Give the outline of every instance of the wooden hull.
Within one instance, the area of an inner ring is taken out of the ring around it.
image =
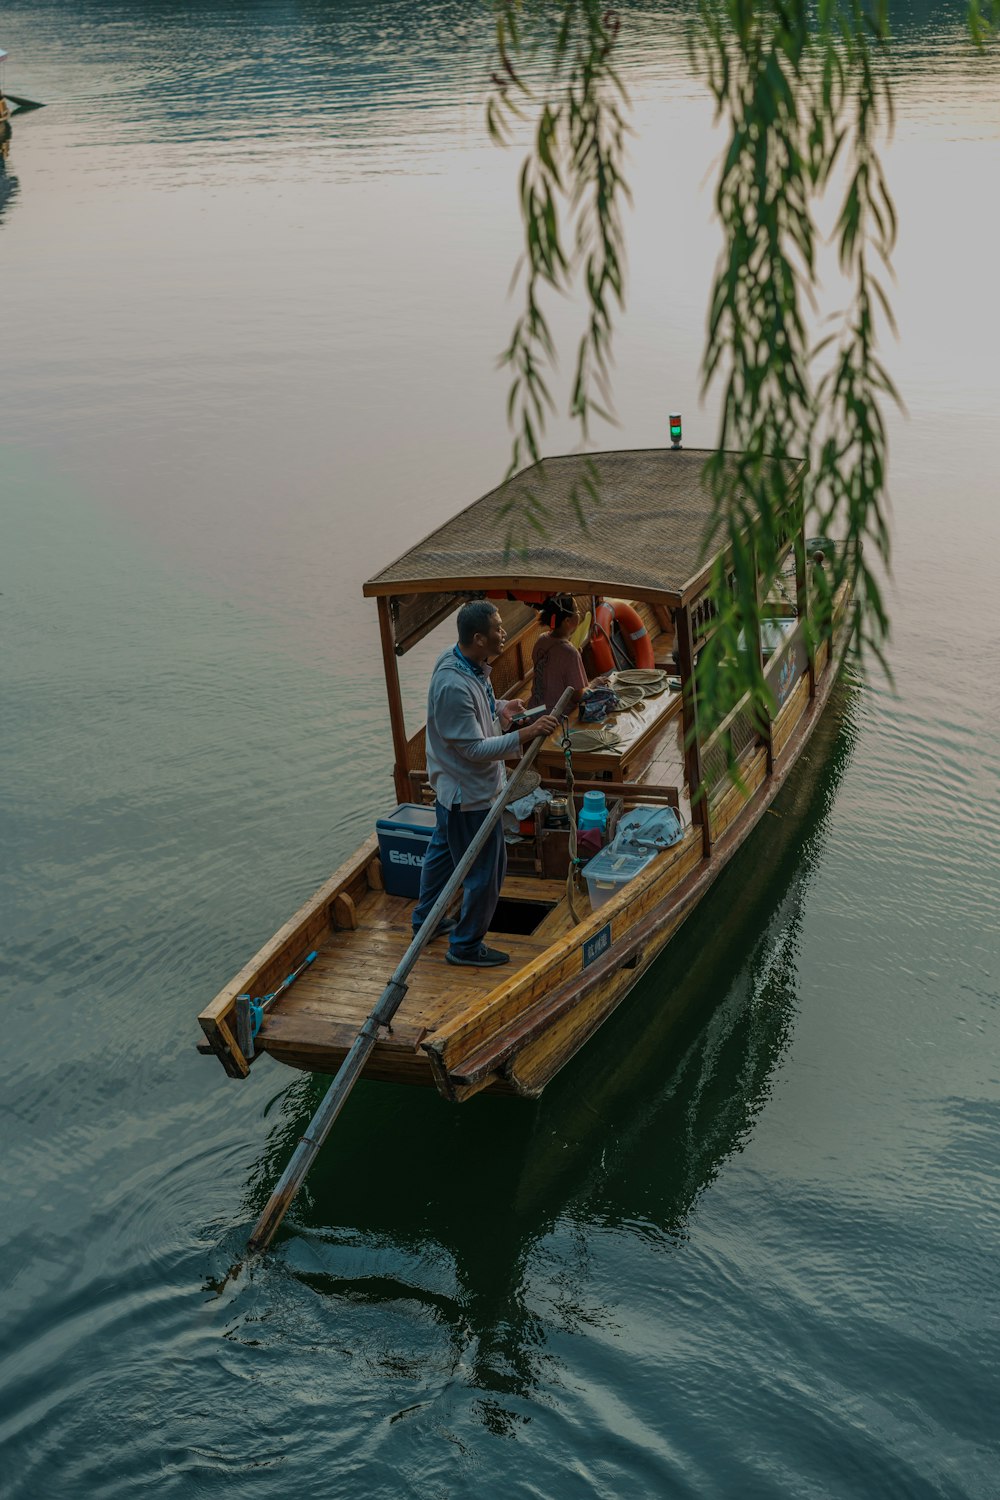
[[[740,764],[745,791],[726,784],[710,808],[711,849],[706,856],[701,828],[695,826],[606,904],[574,924],[558,882],[509,879],[503,895],[547,911],[534,932],[522,938],[499,932],[492,940],[511,950],[512,963],[502,970],[462,970],[446,965],[442,941],[431,945],[418,962],[390,1033],[383,1030],[364,1071],[367,1078],[409,1084],[435,1084],[444,1097],[458,1103],[483,1090],[535,1097],[606,1019],[665,947],[760,820],[787,779],[828,700],[840,663],[847,632],[841,627],[832,650],[820,648],[813,698],[806,675],[800,679],[772,724],[770,775],[766,748],[758,746]],[[214,1050],[231,1076],[246,1076],[254,1057],[266,1052],[279,1061],[307,1071],[335,1073],[409,942],[411,903],[384,894],[374,838],[332,877],[198,1018],[206,1037],[203,1050]],[[269,1011],[254,1042],[241,1024],[240,994],[263,995],[273,991],[311,948],[318,958]]]

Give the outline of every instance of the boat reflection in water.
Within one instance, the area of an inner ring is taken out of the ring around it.
[[[13,111],[3,88],[3,63],[7,54],[0,49],[0,223],[2,221],[9,205],[17,195],[19,188],[19,179],[9,172],[6,165],[9,158],[12,133],[11,116]]]
[[[740,1150],[770,1098],[777,1068],[789,1045],[798,1008],[797,954],[805,894],[821,854],[829,809],[856,744],[855,689],[841,681],[815,738],[815,753],[801,760],[757,834],[606,1027],[607,1048],[584,1048],[534,1104],[484,1097],[473,1110],[443,1111],[434,1092],[369,1085],[360,1089],[333,1148],[319,1157],[275,1273],[287,1287],[287,1275],[344,1310],[346,1303],[418,1303],[462,1340],[467,1377],[486,1391],[527,1392],[541,1382],[542,1339],[526,1295],[539,1246],[562,1224],[577,1227],[580,1287],[587,1283],[588,1232],[622,1225],[656,1238],[667,1250],[686,1239],[693,1207],[733,1153]],[[305,1077],[279,1095],[280,1120],[255,1167],[243,1210],[253,1218],[323,1092],[324,1080]],[[245,1313],[259,1336],[260,1271],[230,1287],[233,1337]],[[510,1417],[499,1398],[480,1413],[498,1431]]]
[[[20,190],[20,184],[17,175],[9,171],[6,162],[9,149],[9,140],[0,142],[0,225],[4,219]]]

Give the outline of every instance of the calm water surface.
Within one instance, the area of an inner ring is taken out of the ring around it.
[[[997,1250],[1000,1109],[998,983],[1000,636],[996,607],[1000,61],[972,53],[954,7],[900,13],[897,134],[888,155],[902,227],[894,295],[901,339],[886,350],[910,414],[891,418],[896,549],[893,659],[897,690],[846,682],[782,802],[632,1000],[537,1104],[484,1099],[456,1112],[430,1093],[360,1086],[269,1259],[229,1277],[253,1219],[324,1085],[264,1063],[240,1086],[194,1052],[196,1010],[367,832],[392,799],[374,609],[359,598],[362,579],[495,481],[507,461],[501,383],[492,366],[513,314],[505,293],[517,250],[516,153],[497,153],[481,128],[489,33],[475,4],[15,4],[0,15],[9,89],[49,103],[18,122],[0,188],[0,399],[4,1000],[0,1410],[3,1497],[193,1495],[982,1497],[1000,1494]],[[617,348],[618,446],[662,443],[666,412],[683,410],[689,443],[712,443],[716,411],[698,404],[698,366],[713,257],[711,110],[683,60],[682,9],[627,8],[623,43],[634,108],[630,303]],[[407,659],[410,701],[421,698],[427,661]],[[575,441],[557,424],[551,452]]]

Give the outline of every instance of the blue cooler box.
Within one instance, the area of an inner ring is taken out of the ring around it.
[[[376,826],[385,891],[390,894],[415,899],[419,892],[421,869],[426,851],[436,824],[435,808],[413,804],[403,804],[387,817],[377,820]]]

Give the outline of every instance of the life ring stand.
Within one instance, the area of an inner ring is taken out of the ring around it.
[[[616,623],[620,627],[628,654],[635,668],[654,669],[656,664],[652,643],[647,629],[637,611],[628,602],[601,598],[597,602],[594,617],[594,628],[589,644],[595,665],[600,674],[612,673],[617,667],[611,644],[611,632]]]

